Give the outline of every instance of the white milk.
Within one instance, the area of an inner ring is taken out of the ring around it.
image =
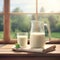
[[[17,39],[18,45],[19,43],[21,47],[26,47],[27,45],[27,36],[17,36]]]
[[[45,42],[45,33],[41,33],[33,32],[35,33],[31,33],[30,40],[30,47],[33,48],[44,48]]]

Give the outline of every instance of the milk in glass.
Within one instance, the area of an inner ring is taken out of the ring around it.
[[[20,46],[25,48],[27,45],[27,36],[17,36],[17,41]]]
[[[30,36],[30,47],[33,48],[44,48],[45,42],[45,33],[44,32],[38,33],[40,32],[32,32]]]

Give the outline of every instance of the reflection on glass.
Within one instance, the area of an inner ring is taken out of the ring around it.
[[[3,39],[3,17],[4,16],[0,15],[0,39]]]
[[[19,12],[22,12],[33,13],[31,12],[35,13],[36,11],[36,0],[31,0],[33,1],[29,0],[11,0],[10,4],[11,2],[10,7],[10,12],[13,12],[15,10],[13,9],[19,8],[16,10],[20,9]]]
[[[59,9],[60,5],[60,0],[38,0],[38,12],[60,12],[60,7]]]
[[[30,27],[31,15],[22,14],[20,15],[12,15],[10,16],[11,20],[11,38],[16,38],[16,33],[19,32],[29,32],[30,31]]]
[[[0,12],[3,12],[3,0],[0,0]]]

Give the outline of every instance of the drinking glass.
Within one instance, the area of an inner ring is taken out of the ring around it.
[[[24,48],[27,47],[28,37],[27,32],[20,32],[22,33],[17,33],[17,42],[20,46],[20,47]]]

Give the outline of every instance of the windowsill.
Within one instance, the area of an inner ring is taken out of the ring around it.
[[[60,44],[60,39],[51,39],[50,41],[46,42],[46,44]]]
[[[12,39],[12,40],[7,42],[3,40],[0,40],[0,44],[14,44],[18,41],[16,39]],[[51,40],[46,42],[46,44],[60,44],[60,39],[51,39]],[[29,44],[29,39],[28,42]]]
[[[14,44],[18,41],[15,39],[9,41],[8,39],[8,41],[2,40],[0,40],[0,44]]]

